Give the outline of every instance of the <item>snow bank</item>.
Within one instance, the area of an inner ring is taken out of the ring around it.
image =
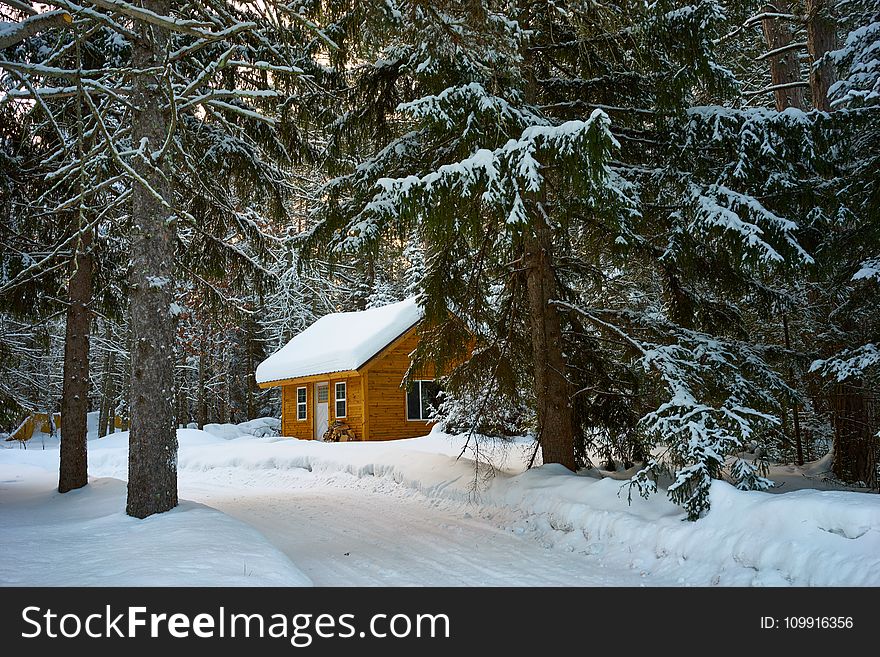
[[[203,430],[206,432],[226,440],[230,440],[247,436],[256,437],[276,436],[280,433],[281,423],[279,419],[271,417],[264,417],[237,424],[225,423],[221,424],[217,423],[211,423],[204,425]]]
[[[223,423],[212,423],[204,425],[204,432],[196,429],[197,425],[193,423],[185,429],[178,429],[178,436],[190,444],[204,444],[216,442],[220,440],[230,440],[245,437],[262,437],[279,436],[282,421],[273,417],[263,417],[237,424]],[[87,441],[97,441],[91,448],[100,449],[123,446],[128,440],[128,431],[116,430],[104,437],[98,437],[98,412],[89,412],[87,420]],[[35,433],[32,439],[24,446],[29,450],[58,449],[63,429],[58,431],[54,437],[49,434]],[[19,443],[4,445],[0,444],[0,448],[23,448]]]
[[[437,431],[424,438],[380,443],[326,444],[312,441],[251,439],[225,442],[208,449],[192,448],[182,441],[179,462],[182,473],[231,467],[250,470],[299,468],[328,475],[343,472],[358,478],[381,477],[430,497],[480,510],[506,510],[505,523],[510,531],[529,534],[549,547],[625,560],[629,566],[647,573],[678,578],[681,584],[708,585],[880,585],[880,496],[861,493],[804,490],[779,494],[738,491],[724,482],[714,482],[711,493],[712,511],[697,523],[684,522],[684,513],[659,493],[646,500],[636,496],[628,504],[626,487],[621,481],[572,474],[560,466],[549,465],[523,472],[515,449],[505,471],[497,472],[486,487],[475,486],[474,463],[466,459],[455,460],[461,444]],[[124,477],[125,454],[109,454],[95,465]]]
[[[454,458],[461,450],[461,440],[436,431],[423,438],[387,442],[330,444],[314,441],[252,437],[224,440],[199,431],[180,431],[179,469],[182,480],[190,473],[216,473],[221,481],[227,468],[255,472],[248,480],[260,485],[282,470],[302,469],[332,485],[349,485],[346,481],[374,482],[378,491],[390,485],[432,498],[431,503],[460,508],[463,513],[478,515],[516,534],[529,535],[547,547],[594,556],[612,565],[623,565],[645,575],[685,585],[779,585],[880,586],[880,496],[864,493],[805,490],[775,494],[739,491],[724,482],[714,482],[711,491],[712,510],[698,523],[685,522],[683,512],[660,493],[646,500],[635,496],[629,505],[625,482],[573,474],[559,466],[549,465],[522,472],[528,445],[513,445],[506,463],[484,486],[478,485],[484,473],[475,474],[473,460]],[[90,443],[90,469],[103,476],[126,477],[127,466],[126,443],[119,437]],[[45,461],[50,452],[4,450],[0,463]],[[120,440],[121,445],[112,449],[109,440]]]
[[[0,463],[0,524],[2,528],[4,554],[0,564],[0,584],[10,586],[308,586],[312,583],[287,557],[272,546],[254,529],[206,506],[184,501],[172,511],[138,520],[124,514],[126,486],[123,481],[108,478],[92,479],[87,487],[61,495],[55,490],[57,475],[47,469]]]
[[[261,383],[317,374],[357,369],[386,346],[417,323],[422,317],[422,310],[413,297],[401,302],[359,312],[336,313],[324,316],[293,338],[283,347],[260,364],[256,370],[256,382]]]
[[[124,453],[127,464],[127,452],[129,440],[129,431],[122,431],[111,435],[89,442],[90,464],[93,454],[99,454],[108,451],[114,454],[113,459],[117,458],[120,453]],[[177,429],[177,435],[179,447],[195,447],[224,444],[227,440],[220,436],[197,429]]]

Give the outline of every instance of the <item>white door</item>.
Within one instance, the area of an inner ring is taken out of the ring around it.
[[[325,382],[316,384],[316,400],[315,423],[315,439],[321,440],[328,427],[328,388],[329,384]]]

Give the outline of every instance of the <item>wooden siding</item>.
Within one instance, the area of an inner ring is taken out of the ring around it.
[[[306,439],[314,438],[315,386],[321,382],[328,381],[328,426],[336,420],[335,383],[345,381],[347,385],[347,414],[341,420],[354,430],[358,440],[389,440],[427,435],[431,429],[431,424],[422,420],[407,421],[406,392],[400,383],[410,366],[410,355],[418,345],[417,327],[413,327],[366,363],[360,370],[332,373],[284,380],[282,387],[282,435]],[[307,388],[308,420],[296,421],[296,389],[299,385]],[[430,365],[412,378],[430,380],[434,379],[434,367]],[[278,385],[277,381],[263,386]]]
[[[282,386],[282,435],[304,439],[312,439],[314,423],[314,384],[306,382],[299,385],[293,384]],[[297,420],[296,388],[306,386],[307,400],[307,420]]]
[[[415,326],[391,345],[391,346],[368,363],[365,369],[369,424],[368,440],[388,440],[426,435],[430,432],[432,426],[424,421],[408,421],[406,410],[406,391],[401,386],[402,379],[410,365],[410,355],[418,345],[418,336]],[[433,367],[428,367],[415,378],[434,379]]]
[[[363,394],[360,376],[349,376],[336,373],[326,375],[322,378],[308,377],[299,382],[295,379],[282,387],[282,436],[304,439],[313,439],[316,404],[315,389],[317,384],[325,381],[329,381],[328,398],[328,426],[336,420],[335,383],[340,382],[347,382],[347,409],[346,418],[339,418],[345,422],[354,430],[358,440],[363,440]],[[305,386],[307,391],[307,420],[297,421],[296,396],[296,388]]]
[[[346,416],[339,419],[349,425],[354,431],[358,440],[363,440],[363,426],[364,416],[363,395],[360,376],[354,376],[340,377],[336,374],[331,374],[329,379],[330,383],[328,392],[329,412],[328,424],[332,424],[336,419],[336,407],[335,384],[341,382],[346,382]]]

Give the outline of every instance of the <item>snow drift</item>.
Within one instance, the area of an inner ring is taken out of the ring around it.
[[[3,528],[4,559],[0,561],[0,586],[311,586],[311,581],[287,557],[271,545],[256,530],[214,509],[192,502],[184,501],[172,511],[138,520],[124,514],[126,482],[110,478],[92,479],[87,487],[61,495],[56,491],[57,474],[45,469],[0,462],[0,524]]]
[[[560,466],[548,465],[523,472],[522,462],[528,446],[513,444],[504,467],[484,487],[476,486],[473,460],[457,459],[462,439],[435,432],[423,438],[379,443],[330,444],[289,439],[247,437],[227,440],[196,430],[180,430],[179,476],[216,470],[219,481],[228,468],[254,472],[253,482],[269,481],[273,472],[300,468],[335,485],[346,486],[346,481],[375,482],[377,491],[392,484],[413,495],[425,495],[431,503],[455,507],[518,534],[529,535],[548,548],[575,552],[608,564],[628,567],[645,576],[686,585],[757,585],[880,586],[880,496],[865,493],[803,490],[777,494],[739,491],[725,482],[715,482],[711,489],[711,511],[698,522],[687,522],[681,509],[659,494],[646,500],[636,496],[629,503],[626,485],[619,481],[572,474]],[[127,465],[125,433],[90,443],[90,468],[103,476],[125,477]],[[3,450],[0,455],[6,464],[44,461],[50,452]]]

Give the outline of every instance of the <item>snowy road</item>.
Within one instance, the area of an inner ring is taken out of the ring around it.
[[[475,585],[504,586],[609,586],[671,585],[675,582],[642,577],[637,569],[608,566],[598,557],[546,547],[501,513],[491,518],[473,517],[465,505],[444,505],[385,480],[357,479],[343,473],[329,479],[304,470],[283,472],[243,473],[232,468],[206,473],[189,472],[181,478],[182,496],[212,506],[256,528],[313,580],[315,586],[471,586]]]

